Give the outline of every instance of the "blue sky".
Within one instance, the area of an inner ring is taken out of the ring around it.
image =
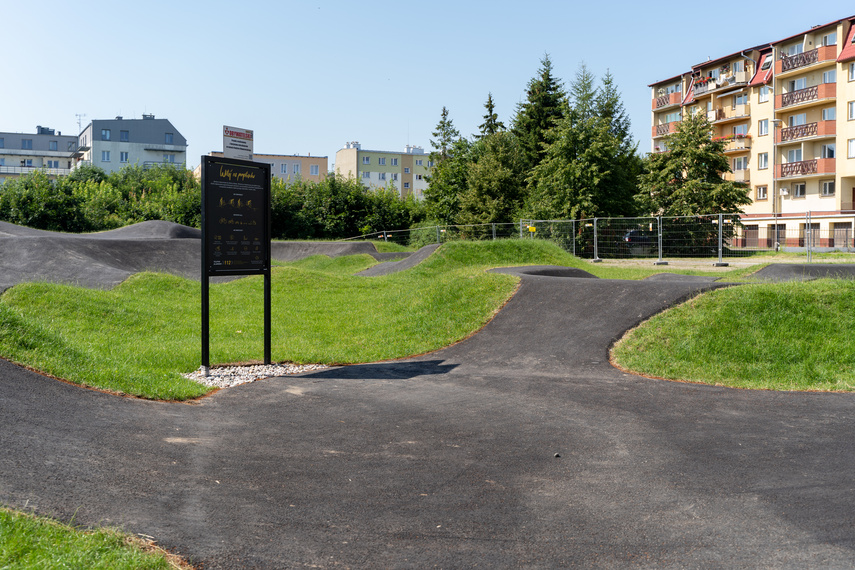
[[[79,2],[1,0],[0,17],[4,78],[0,96],[0,132],[34,132],[37,124],[77,135],[77,114],[85,114],[83,126],[93,119],[140,118],[144,112],[169,119],[189,141],[188,164],[195,167],[201,154],[222,148],[222,125],[254,129],[256,153],[328,155],[331,167],[336,153],[348,141],[360,141],[365,149],[403,150],[406,144],[423,146],[429,152],[431,134],[445,105],[461,134],[473,135],[481,122],[488,93],[492,92],[499,118],[508,126],[546,52],[551,56],[556,76],[568,86],[583,62],[597,78],[610,69],[620,91],[642,152],[649,151],[650,115],[650,83],[685,72],[694,64],[778,39],[854,14],[855,8],[846,1],[806,5],[803,1],[754,2],[715,7],[675,1],[589,2],[543,0],[474,2],[442,0],[411,2],[318,0],[284,1],[95,1]]]

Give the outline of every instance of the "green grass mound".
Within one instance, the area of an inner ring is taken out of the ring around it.
[[[514,292],[517,277],[487,273],[484,269],[500,266],[537,264],[582,265],[555,245],[546,242],[505,240],[496,242],[447,244],[414,269],[382,277],[362,278],[354,274],[376,263],[368,254],[335,258],[317,256],[274,268],[272,275],[272,360],[302,363],[357,363],[405,357],[435,350],[461,340],[483,326]],[[0,357],[79,384],[152,399],[183,400],[206,394],[211,389],[180,376],[199,367],[200,357],[200,284],[165,274],[140,273],[108,292],[46,283],[25,283],[9,289],[0,299]],[[263,352],[263,279],[252,277],[210,287],[211,362],[220,363],[259,361]]]
[[[855,339],[852,334],[851,300],[855,294],[855,281],[825,279],[816,281],[747,285],[713,291],[656,316],[631,332],[614,347],[613,356],[622,367],[650,376],[701,382],[734,387],[786,390],[851,391],[855,388]]]

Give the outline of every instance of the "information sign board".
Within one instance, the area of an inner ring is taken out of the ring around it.
[[[234,127],[223,126],[223,149],[224,157],[249,161],[253,160],[253,131]]]

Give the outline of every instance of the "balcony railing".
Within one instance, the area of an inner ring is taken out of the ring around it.
[[[818,49],[814,49],[810,51],[792,56],[787,56],[786,54],[782,54],[781,59],[781,71],[784,72],[818,62]]]
[[[680,104],[682,97],[681,93],[675,93],[666,94],[658,97],[654,100],[653,108],[657,109],[668,106]]]
[[[820,136],[828,136],[836,134],[836,121],[823,121],[819,122],[785,128],[779,131],[778,143],[783,143],[809,137]]]
[[[776,64],[776,73],[783,73],[821,62],[835,60],[837,57],[837,46],[833,45],[829,46],[821,46],[810,51],[790,56],[782,53],[780,59]]]
[[[816,159],[780,164],[777,169],[778,173],[778,178],[783,178],[800,176],[835,174],[836,163],[834,158],[826,158],[824,159]]]
[[[837,83],[825,83],[819,85],[782,94],[776,97],[776,102],[779,103],[778,108],[786,107],[814,101],[836,97]]]
[[[50,176],[64,176],[71,173],[71,169],[63,168],[32,167],[30,166],[0,166],[0,174],[16,174],[21,175],[28,174],[37,170],[41,171]]]
[[[751,139],[746,137],[747,138],[736,138],[725,143],[724,152],[737,152],[741,151],[750,150],[751,146]]]
[[[659,137],[667,135],[676,132],[676,126],[679,122],[671,122],[654,126],[652,132],[653,137]]]
[[[747,117],[750,113],[750,105],[746,103],[734,106],[728,106],[720,108],[714,110],[714,118],[707,117],[714,121],[719,121],[736,118]]]

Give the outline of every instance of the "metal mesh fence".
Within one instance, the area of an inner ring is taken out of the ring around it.
[[[855,216],[812,216],[810,211],[801,218],[756,217],[742,220],[737,214],[677,217],[600,218],[576,220],[521,220],[516,223],[434,226],[378,232],[349,239],[388,241],[411,247],[460,240],[478,241],[504,239],[544,239],[554,242],[573,255],[587,259],[621,259],[644,258],[678,260],[684,258],[722,259],[749,256],[766,251],[787,251],[807,254],[832,251],[855,252]]]

